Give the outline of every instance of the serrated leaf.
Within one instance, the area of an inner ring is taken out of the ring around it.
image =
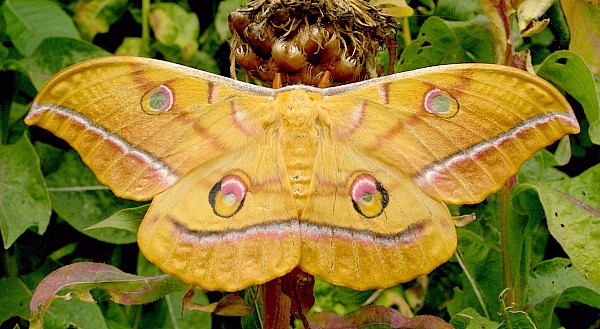
[[[555,182],[548,182],[530,183],[531,187],[536,190],[543,205],[547,219],[550,232],[563,248],[572,261],[576,269],[596,285],[600,285],[600,241],[600,195],[596,192],[600,191],[600,163],[572,179]]]
[[[51,76],[66,67],[85,60],[99,57],[110,56],[112,54],[92,44],[82,40],[62,37],[52,37],[44,39],[31,55],[21,60],[20,63],[27,68],[31,80],[38,91],[46,83]]]
[[[0,209],[0,228],[5,249],[10,247],[16,240],[23,233],[30,227],[35,226],[39,234],[44,234],[49,222],[51,211],[50,200],[45,185],[44,179],[41,172],[39,159],[27,136],[23,136],[14,144],[0,146]]]
[[[91,41],[97,33],[104,33],[108,32],[111,25],[120,19],[120,18],[127,8],[128,0],[88,0],[86,1],[78,1],[75,11],[74,19],[82,35],[86,40]]]
[[[571,261],[567,259],[555,258],[541,263],[532,269],[529,284],[527,288],[527,296],[528,312],[535,322],[541,328],[550,328],[555,307],[560,303],[571,302],[579,302],[596,308],[600,308],[600,288],[587,280],[571,266]]]
[[[7,33],[15,46],[23,55],[27,56],[31,55],[41,42],[46,38],[59,36],[64,37],[79,38],[79,34],[70,17],[54,2],[43,0],[6,0],[0,8],[7,24]]]
[[[71,150],[65,154],[60,168],[46,178],[54,211],[63,219],[80,232],[99,240],[115,244],[132,243],[136,241],[136,234],[125,230],[109,228],[90,230],[85,229],[107,218],[119,210],[140,206],[140,203],[118,198],[107,188],[100,184],[90,169],[84,165],[75,151]]]
[[[466,22],[456,22],[446,21],[438,17],[431,17],[422,25],[418,37],[404,49],[396,66],[396,71],[405,71],[435,65],[466,62],[494,62],[490,31],[484,25],[488,22],[483,15]]]
[[[551,82],[571,95],[583,106],[585,113],[590,125],[589,130],[590,137],[593,143],[600,145],[600,107],[594,79],[589,69],[584,61],[577,54],[567,51],[558,51],[549,56],[539,67],[536,72],[539,76]]]
[[[65,266],[51,273],[42,280],[36,289],[31,299],[30,308],[33,321],[43,319],[44,313],[56,298],[68,299],[72,296],[86,296],[92,288],[106,289],[111,294],[113,301],[121,304],[128,305],[147,303],[158,299],[173,291],[187,290],[188,285],[171,276],[165,275],[150,277],[142,277],[126,273],[112,266],[106,264],[86,262],[82,262]]]

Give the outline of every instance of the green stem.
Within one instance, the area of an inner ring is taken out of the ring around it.
[[[504,287],[510,289],[507,293],[507,300],[513,305],[517,305],[519,291],[513,282],[511,271],[509,250],[508,213],[510,193],[516,182],[514,177],[508,181],[500,192],[499,207],[499,211],[501,226],[501,252],[503,268],[503,273]]]
[[[408,17],[404,17],[403,19],[402,17],[402,33],[405,43],[406,47],[407,46],[412,42]]]
[[[479,288],[478,287],[475,280],[474,279],[466,267],[462,258],[462,255],[457,251],[455,251],[455,257],[457,258],[459,265],[463,271],[463,272],[467,278],[477,298],[486,318],[491,319],[486,305]]]
[[[15,246],[16,242],[7,250],[5,250],[4,255],[4,264],[7,277],[18,277],[18,272],[19,272],[17,259],[15,255]]]
[[[142,0],[142,35],[141,37],[143,41],[143,46],[148,53],[149,53],[150,47],[150,38],[149,21],[149,17],[151,5],[150,0]]]

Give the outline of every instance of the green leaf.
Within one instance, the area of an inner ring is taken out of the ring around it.
[[[536,190],[543,205],[547,219],[550,232],[560,244],[573,262],[575,268],[596,285],[600,285],[600,241],[600,195],[596,192],[600,191],[600,164],[597,164],[577,177],[567,180],[551,182],[530,183],[531,188]]]
[[[7,27],[7,34],[15,46],[23,55],[27,56],[31,55],[38,46],[45,38],[58,36],[75,38],[79,38],[79,34],[70,17],[54,2],[43,0],[6,0],[0,9],[6,21]]]
[[[524,163],[518,173],[518,181],[521,183],[536,181],[554,181],[568,179],[569,176],[553,167],[558,166],[558,162],[554,155],[545,149],[542,149],[531,158]]]
[[[422,25],[418,37],[404,49],[396,66],[396,71],[405,71],[435,65],[466,62],[485,62],[492,63],[494,58],[490,32],[485,26],[487,21],[485,16],[479,16],[467,22],[456,22],[446,21],[438,17],[431,17]]]
[[[320,298],[314,302],[316,302],[314,309],[321,311],[333,311],[339,314],[345,315],[358,310],[361,304],[371,297],[374,291],[358,291],[348,288],[334,285],[317,277],[315,278],[314,293]]]
[[[133,56],[146,57],[150,57],[150,49],[148,49],[147,43],[144,39],[136,37],[125,37],[122,44],[118,48],[115,52],[115,55],[124,56]]]
[[[189,329],[210,329],[212,326],[212,318],[210,313],[196,311],[184,310],[182,315],[182,306],[183,292],[175,292],[168,295],[154,304],[151,312],[144,314],[141,320],[139,328]],[[194,302],[201,304],[208,304],[210,300],[203,294],[194,295]]]
[[[454,327],[456,329],[494,329],[499,328],[500,324],[485,317],[480,315],[475,309],[471,308],[466,308],[460,312],[455,314],[452,318],[450,322]]]
[[[0,296],[0,324],[12,317],[17,316],[26,319],[28,318],[30,313],[27,306],[31,297],[32,292],[29,289],[20,278],[13,277],[11,278],[0,278],[0,290],[3,292]]]
[[[112,215],[106,219],[96,224],[85,229],[87,230],[97,229],[104,228],[115,228],[129,231],[133,233],[137,233],[140,224],[149,207],[149,204],[133,208],[129,208],[120,210],[116,212]]]
[[[478,15],[483,13],[479,0],[464,0],[460,1],[450,0],[438,0],[435,12],[436,16],[444,17],[451,20],[458,21],[464,21],[472,19]]]
[[[560,3],[569,26],[571,27],[571,38],[569,46],[569,50],[578,54],[583,58],[590,68],[593,73],[597,75],[600,74],[600,56],[597,55],[600,53],[600,29],[597,28],[600,26],[600,6],[597,2],[589,1],[567,0],[561,0]]]
[[[448,305],[448,311],[451,317],[467,308],[473,308],[479,313],[493,320],[500,320],[498,313],[501,307],[498,297],[504,288],[501,256],[500,251],[500,228],[497,204],[493,198],[488,198],[488,203],[484,206],[477,206],[477,220],[462,228],[457,229],[459,242],[456,254],[457,259],[463,270],[462,279],[462,290],[456,288],[454,297]]]
[[[106,228],[90,230],[85,229],[107,218],[119,210],[139,206],[139,203],[115,197],[113,193],[99,183],[91,170],[83,164],[75,151],[71,150],[65,154],[63,162],[59,169],[46,178],[54,211],[63,219],[80,232],[99,240],[115,244],[132,243],[136,241],[136,234],[126,230],[111,228]]]
[[[507,245],[503,247],[508,251],[508,257],[511,279],[511,289],[506,293],[511,295],[511,300],[516,302],[516,309],[523,309],[525,302],[525,296],[521,294],[527,285],[531,266],[539,262],[543,259],[549,235],[546,225],[541,221],[544,217],[544,213],[537,196],[531,189],[522,187],[519,185],[511,191],[506,220],[507,234]],[[504,313],[505,317],[514,315],[505,309]],[[518,319],[521,315],[515,315]]]
[[[5,249],[10,247],[20,235],[24,233],[29,227],[36,226],[39,234],[43,234],[48,226],[51,212],[50,201],[40,167],[40,163],[33,147],[27,137],[23,136],[14,144],[0,146],[0,203],[2,211],[0,213],[0,228]]]
[[[219,2],[218,9],[215,18],[213,22],[216,33],[220,41],[223,42],[231,37],[228,20],[229,13],[238,9],[242,5],[248,1],[242,0],[224,0]]]
[[[498,328],[505,329],[512,329],[516,328],[521,329],[536,329],[538,328],[526,312],[522,311],[514,311],[506,309],[504,313],[505,321]]]
[[[78,299],[66,300],[59,299],[53,302],[52,305],[45,314],[44,319],[43,328],[58,329],[67,328],[90,329],[102,329],[107,328],[103,315],[98,305],[91,303],[82,301]],[[42,328],[42,324],[37,319],[33,319],[30,323],[30,329]]]
[[[600,287],[594,285],[587,280],[571,266],[571,261],[567,259],[555,258],[539,264],[532,270],[527,291],[528,312],[535,321],[539,328],[550,328],[555,307],[560,303],[563,304],[570,302],[579,302],[596,308],[600,308]]]
[[[150,15],[150,24],[153,29],[156,39],[162,44],[169,46],[176,46],[180,49],[184,60],[191,58],[198,50],[199,45],[198,41],[199,35],[199,22],[196,14],[188,12],[180,6],[174,3],[156,3]]]
[[[585,62],[575,53],[567,51],[558,51],[549,56],[539,67],[536,73],[541,77],[551,82],[574,97],[583,107],[590,125],[589,130],[590,137],[593,143],[600,144],[600,109],[598,95],[593,77]]]
[[[127,0],[89,0],[85,1],[78,1],[75,12],[74,19],[82,35],[86,40],[91,41],[97,33],[104,33],[108,32],[111,25],[119,20],[123,13],[126,11],[128,2]]]
[[[38,91],[48,81],[50,77],[67,66],[89,59],[99,57],[110,56],[110,53],[94,45],[82,40],[62,37],[52,37],[44,40],[30,56],[25,58],[20,61],[28,70],[30,78],[34,85]]]

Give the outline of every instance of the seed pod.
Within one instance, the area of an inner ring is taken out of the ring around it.
[[[270,61],[262,63],[258,66],[257,73],[260,80],[268,83],[272,83],[277,73],[275,65]]]
[[[359,75],[361,67],[360,66],[357,59],[352,57],[348,57],[344,54],[338,59],[330,70],[333,80],[338,81],[351,82],[356,81],[356,79]]]
[[[324,34],[323,36],[324,29],[317,25],[311,25],[309,26],[304,26],[299,29],[298,33],[295,38],[297,44],[301,47],[305,54],[309,56],[314,54],[318,51],[321,46],[323,42]]]
[[[392,16],[384,14],[367,1],[363,0],[255,0],[248,3],[245,7],[230,15],[229,22],[232,33],[230,58],[245,68],[245,73],[263,81],[266,85],[283,86],[293,82],[322,87],[338,85],[376,76],[381,71],[375,60],[378,50],[385,45],[390,49],[395,48],[397,24]],[[390,67],[393,67],[394,51],[390,50]],[[248,48],[237,48],[240,43],[248,43]]]
[[[306,85],[317,86],[321,83],[324,76],[327,70],[324,65],[315,66],[309,63],[307,63],[301,72],[301,83]],[[325,83],[329,84],[329,80]]]
[[[300,70],[306,63],[306,58],[304,53],[297,44],[293,41],[284,41],[283,39],[279,39],[273,44],[272,51],[272,57],[275,64],[280,70],[280,72],[295,72]]]
[[[237,46],[234,50],[234,54],[236,62],[241,66],[247,70],[252,71],[256,71],[261,62],[260,58],[252,51],[248,44],[242,43]]]
[[[334,60],[339,54],[341,49],[340,46],[340,36],[336,33],[332,33],[331,35],[323,45],[316,53],[309,57],[312,62],[319,63],[328,63]]]
[[[244,32],[246,39],[248,43],[252,49],[257,55],[261,57],[266,58],[270,57],[271,52],[271,48],[275,40],[274,33],[271,27],[270,27],[265,24],[254,23],[250,23],[246,28]]]
[[[245,29],[251,22],[250,14],[248,12],[236,11],[232,11],[228,17],[228,21],[229,29],[232,35],[236,33],[246,42],[244,32]]]

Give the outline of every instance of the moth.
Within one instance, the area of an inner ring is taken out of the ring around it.
[[[361,290],[389,287],[427,273],[449,259],[458,245],[454,225],[446,204],[476,204],[501,187],[531,155],[565,135],[579,132],[578,122],[565,98],[546,81],[518,69],[488,64],[462,64],[432,67],[326,89],[297,85],[273,90],[163,61],[130,57],[108,57],[81,62],[58,73],[41,89],[25,119],[27,124],[40,126],[70,143],[102,182],[118,196],[135,200],[153,200],[138,232],[138,243],[144,255],[166,272],[209,290],[236,291],[280,277],[296,267],[335,284]]]

